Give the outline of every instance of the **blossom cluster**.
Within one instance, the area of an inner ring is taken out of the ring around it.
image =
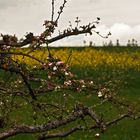
[[[52,85],[55,85],[54,87],[55,91],[61,90],[62,89],[73,90],[79,92],[80,92],[86,89],[86,88],[88,89],[93,87],[94,86],[94,82],[92,80],[88,80],[86,81],[81,79],[81,80],[76,79],[76,77],[70,70],[69,66],[65,63],[59,59],[54,57],[49,57],[47,58],[48,62],[43,65],[45,69],[47,72],[47,79],[49,82],[53,82],[50,84],[55,83]]]
[[[74,76],[70,71],[68,65],[67,66],[64,62],[57,58],[52,57],[48,57],[47,60],[49,61],[45,64],[46,68],[47,72],[48,70],[48,79],[56,79],[57,77],[57,80],[62,81],[60,80],[64,81],[68,79],[70,79]]]

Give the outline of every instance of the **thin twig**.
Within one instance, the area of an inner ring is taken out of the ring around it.
[[[54,9],[55,11],[54,6],[54,1],[56,0],[52,0],[52,12],[51,17],[52,15],[51,20],[52,21],[53,21],[54,15]]]
[[[60,137],[58,138],[62,137],[62,138],[66,137],[75,132],[79,130],[83,130],[85,128],[79,125],[77,126],[72,128],[66,131],[62,131],[55,133],[46,135],[42,135],[38,137],[38,140],[43,140],[51,138],[55,138]]]
[[[55,21],[57,24],[60,17],[63,12],[63,10],[65,6],[65,4],[68,2],[65,0],[64,1],[62,5],[61,7],[60,5],[60,11],[58,11],[58,16]]]

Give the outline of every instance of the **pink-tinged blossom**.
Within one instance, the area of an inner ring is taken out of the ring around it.
[[[63,61],[59,61],[55,64],[59,66],[61,65],[64,65],[64,62]]]
[[[51,66],[54,64],[51,62],[49,62],[48,65]]]

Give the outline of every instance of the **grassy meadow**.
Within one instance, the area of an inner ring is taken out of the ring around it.
[[[70,65],[72,72],[76,74],[78,78],[89,79],[93,79],[97,85],[103,84],[112,81],[112,88],[116,90],[118,97],[121,97],[122,101],[128,104],[133,104],[136,108],[140,110],[140,104],[139,106],[140,100],[140,47],[119,47],[89,48],[91,47],[85,48],[78,48],[54,48],[50,49],[51,53],[56,57],[60,59]],[[95,139],[106,140],[140,140],[140,120],[136,120],[124,119],[124,120],[108,128],[105,133],[100,135],[100,137],[95,137],[95,134],[99,132],[99,130],[95,130],[86,132],[78,132],[74,133],[66,138],[60,138],[67,140],[91,140]],[[125,108],[119,108],[115,105],[113,106],[109,103],[104,103],[95,107],[95,110],[103,114],[106,120],[112,119],[114,115],[117,115],[125,110]],[[67,104],[72,104],[76,101],[83,103],[85,105],[94,107],[95,102],[96,104],[100,100],[96,97],[93,98],[91,94],[84,92],[83,94],[79,94],[71,93],[74,97],[69,99]],[[32,67],[36,65],[39,66],[39,65],[36,61],[32,61],[26,57],[17,56],[13,56],[13,58],[25,63]],[[30,54],[36,57],[40,58],[45,61],[46,61],[48,54],[45,48],[42,50],[38,50]],[[13,138],[9,138],[9,140],[30,140],[35,138],[33,136],[23,135],[19,135]],[[46,98],[53,99],[56,103],[60,95],[56,94],[50,96],[46,95]],[[24,52],[28,52],[28,49],[18,50]],[[28,115],[24,116],[26,119]],[[84,123],[82,122],[75,122],[78,123]],[[22,115],[24,114],[19,114]]]

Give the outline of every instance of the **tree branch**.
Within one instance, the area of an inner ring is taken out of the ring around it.
[[[42,135],[38,137],[38,140],[43,140],[51,138],[55,138],[60,137],[58,138],[62,137],[63,137],[63,138],[68,136],[73,133],[79,130],[81,130],[85,129],[81,126],[79,125],[75,127],[70,129],[70,130],[65,131],[61,131],[56,133],[46,135]]]
[[[18,52],[10,52],[0,51],[0,54],[3,55],[14,55],[25,56],[37,61],[42,64],[44,64],[44,62],[39,59],[37,59],[37,58],[26,53]]]
[[[82,117],[89,115],[89,112],[93,115],[96,115],[94,116],[92,116],[94,120],[97,124],[100,122],[96,122],[98,120],[97,116],[94,112],[92,113],[90,112],[92,112],[89,108],[85,107],[80,107],[82,108],[76,108],[70,115],[65,118],[60,119],[56,120],[53,121],[43,125],[34,126],[24,125],[19,125],[15,126],[12,128],[8,130],[6,130],[0,133],[0,139],[5,139],[9,137],[14,136],[18,134],[25,133],[37,133],[44,132],[55,129],[59,127],[70,123]]]
[[[46,40],[47,44],[48,42],[49,44],[62,39],[70,36],[73,36],[82,34],[91,33],[91,28],[84,30],[71,31],[66,33],[64,33],[50,39]]]
[[[36,95],[35,97],[34,92],[32,88],[31,89],[31,85],[30,85],[27,77],[24,73],[24,72],[21,71],[19,67],[18,69],[17,66],[15,69],[13,65],[12,67],[10,66],[5,67],[2,65],[0,65],[0,69],[2,69],[6,71],[13,72],[19,74],[22,78],[29,91],[29,93],[32,98],[32,99],[36,100]]]

